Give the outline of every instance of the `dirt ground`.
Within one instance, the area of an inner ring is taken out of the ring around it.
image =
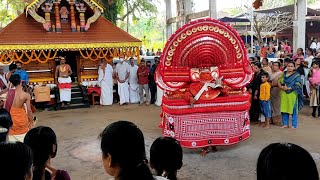
[[[134,105],[122,106],[114,105],[109,107],[96,106],[93,108],[59,111],[46,111],[37,113],[39,120],[38,125],[50,126],[56,132],[58,139],[58,152],[57,156],[53,161],[53,165],[58,168],[67,170],[73,180],[101,180],[110,178],[104,171],[102,166],[98,135],[107,125],[115,121],[122,120],[132,121],[140,127],[144,134],[145,138],[147,152],[151,144],[157,137],[161,136],[161,130],[158,128],[160,108],[155,106],[142,106]],[[251,137],[246,141],[230,147],[219,147],[218,152],[209,154],[205,157],[199,156],[200,150],[192,150],[184,149],[184,165],[178,173],[179,180],[206,180],[210,179],[219,180],[255,180],[255,171],[257,158],[263,147],[273,142],[291,142],[300,145],[308,150],[312,155],[317,163],[320,173],[320,118],[316,119],[310,118],[311,110],[309,107],[305,107],[303,111],[299,114],[299,126],[297,130],[284,129],[274,126],[267,130],[261,128],[254,125],[251,126]],[[130,153],[130,147],[128,147],[128,153]]]

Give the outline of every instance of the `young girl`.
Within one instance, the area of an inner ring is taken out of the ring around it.
[[[151,168],[155,169],[158,176],[161,176],[166,178],[170,180],[177,180],[177,171],[181,168],[183,164],[182,160],[183,158],[183,154],[182,149],[178,141],[170,137],[158,137],[153,143],[150,150],[150,162]]]
[[[51,159],[55,157],[57,152],[57,141],[56,136],[53,130],[50,127],[40,126],[30,130],[26,135],[24,139],[24,143],[28,145],[32,149],[34,156],[33,180],[70,180],[69,174],[63,170],[59,170],[51,166]]]
[[[130,122],[124,121],[118,121],[107,126],[100,135],[101,141],[102,159],[104,168],[106,172],[116,180],[155,180],[151,173],[147,165],[145,148],[144,137],[140,129],[134,124]]]
[[[319,64],[320,64],[318,60],[317,60],[312,63],[312,68],[310,72],[310,76],[309,79],[311,92],[310,101],[310,106],[314,107],[313,108],[312,116],[315,117],[316,117],[316,110],[318,106],[318,117],[320,117],[320,94],[319,90],[320,82],[320,73]]]

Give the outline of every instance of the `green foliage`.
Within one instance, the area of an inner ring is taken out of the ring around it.
[[[118,20],[124,21],[127,16],[130,16],[130,20],[136,23],[140,16],[155,16],[157,9],[155,5],[152,1],[148,0],[112,0],[114,1],[106,0],[100,0],[100,2],[105,8],[104,17],[105,17],[115,24],[116,24],[117,19]]]
[[[24,8],[26,4],[24,1],[20,0],[1,0],[0,3],[0,29],[1,29],[11,22],[14,19],[23,12]]]

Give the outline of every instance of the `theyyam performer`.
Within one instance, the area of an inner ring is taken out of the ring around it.
[[[71,100],[71,83],[72,81],[70,76],[72,73],[71,67],[67,64],[66,65],[66,61],[65,57],[60,57],[60,66],[59,64],[56,68],[55,75],[55,81],[58,85],[60,96],[61,107],[64,107],[65,105],[69,105],[69,104]]]
[[[163,136],[169,136],[178,140],[183,147],[188,148],[202,148],[201,154],[205,156],[211,146],[214,151],[216,146],[223,146],[235,144],[247,139],[250,135],[250,124],[248,111],[250,107],[250,96],[245,87],[253,79],[253,70],[247,58],[246,50],[242,41],[237,32],[227,25],[221,22],[211,19],[199,19],[185,25],[176,31],[169,39],[162,54],[159,66],[156,72],[156,81],[159,87],[164,90],[164,94],[162,98],[161,112]]]

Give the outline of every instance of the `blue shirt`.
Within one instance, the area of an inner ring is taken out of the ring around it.
[[[25,70],[21,69],[22,70],[15,69],[17,70],[13,73],[16,74],[20,75],[21,79],[21,81],[24,81],[27,85],[29,82],[28,74]]]

